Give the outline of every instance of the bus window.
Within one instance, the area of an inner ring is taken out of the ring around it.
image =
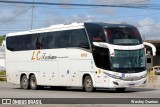
[[[71,47],[79,47],[89,49],[89,44],[87,36],[84,29],[78,29],[76,30],[68,31],[70,39],[69,38],[70,46]]]
[[[7,46],[6,44],[8,50],[14,51],[16,46],[15,47],[16,43],[15,45],[15,39],[12,39],[15,37],[8,37],[6,38],[6,42]]]
[[[96,26],[92,27],[87,27],[87,31],[90,38],[91,42],[105,42],[105,35],[103,30],[102,27]]]
[[[42,49],[43,47],[43,42],[42,44],[43,41],[44,40],[39,37],[37,37],[36,40],[36,48],[38,49]]]
[[[13,37],[8,37],[6,38],[7,48],[9,50],[14,51],[27,50],[27,48],[28,48],[26,44],[27,44],[28,40],[27,41],[26,36],[11,36]]]
[[[101,68],[106,70],[110,70],[110,59],[109,50],[106,48],[95,47],[94,51],[93,52],[93,56],[95,63],[98,68]]]
[[[33,46],[32,36],[30,35],[26,35],[28,36],[24,36],[25,42],[25,46],[26,46],[25,50],[31,50],[35,49],[35,46]]]
[[[139,32],[137,29],[138,28],[130,27],[126,27],[122,28],[118,27],[109,27],[111,28],[106,28],[105,30],[107,34],[107,36],[106,34],[109,43],[119,45],[135,45],[142,44],[142,40]]]
[[[61,32],[59,32],[56,38],[56,44],[57,48],[64,48],[69,47],[69,37],[67,32],[65,31]]]
[[[46,49],[50,49],[57,48],[56,44],[55,43],[57,32],[50,32],[46,33],[46,36],[44,38],[44,48]]]

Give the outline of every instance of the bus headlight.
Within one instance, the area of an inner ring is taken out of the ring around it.
[[[110,74],[109,76],[116,79],[120,79],[121,77],[114,75]]]
[[[120,79],[122,77],[118,76],[104,72],[103,71],[104,74],[108,75],[108,76],[116,79]]]
[[[141,76],[143,78],[147,77],[147,73]]]

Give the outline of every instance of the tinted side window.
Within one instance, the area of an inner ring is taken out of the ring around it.
[[[78,30],[73,30],[66,32],[68,33],[70,38],[69,41],[70,47],[78,47],[85,48],[89,49],[89,44],[88,39],[86,33],[84,29],[76,29]]]
[[[31,50],[42,49],[44,48],[43,43],[44,39],[42,35],[43,34],[30,34],[32,35],[27,35],[15,36],[7,37],[6,42],[7,46],[6,44],[8,50],[15,51]]]
[[[25,40],[25,44],[23,44],[27,47],[26,48],[22,47],[24,48],[18,50],[32,50],[36,49],[36,38],[32,38],[34,37],[32,35],[34,34],[30,35],[27,35],[23,36],[23,38],[24,36],[23,41]],[[19,38],[21,36],[17,37],[19,36],[16,37]],[[15,39],[16,39],[16,38],[15,37]],[[19,40],[19,42],[20,42],[20,41]]]
[[[27,40],[29,37],[27,37],[27,39],[26,38],[25,36],[13,36],[11,37],[7,37],[6,41],[7,45],[7,49],[11,50],[12,51],[26,50],[28,49],[26,48],[28,48],[26,44],[28,43],[26,42],[31,42]]]
[[[16,43],[15,45],[16,41],[17,40],[13,39],[15,37],[7,37],[6,40],[6,45],[8,50],[14,51],[16,46],[15,47]]]
[[[56,42],[56,38],[59,34],[59,32],[49,32],[45,33],[45,35],[43,36],[44,40],[43,45],[44,43],[44,48],[42,49],[49,49],[58,48],[57,44],[59,43]]]
[[[42,33],[41,34],[39,33],[39,34],[33,34],[33,39],[34,39],[33,44],[35,44],[36,45],[36,49],[44,49],[44,35],[45,35],[45,33]],[[35,39],[37,40],[35,41]],[[35,43],[36,42],[36,43]]]
[[[91,42],[105,42],[105,35],[103,30],[102,27],[96,26],[92,27],[88,27],[87,30],[88,34],[90,38]]]
[[[31,34],[26,35],[16,36],[7,37],[6,42],[7,49],[13,51],[33,50],[40,49],[50,49],[59,48],[76,47],[80,47],[89,48],[89,45],[87,37],[85,32],[84,29],[78,29],[76,30],[68,30],[64,31],[50,32],[43,33]]]
[[[67,32],[68,31],[62,31],[61,33],[60,31],[56,38],[56,44],[58,48],[64,48],[69,47],[69,36]]]
[[[137,28],[131,27],[119,28],[121,27],[110,27],[105,29],[107,34],[107,38],[109,43],[119,45],[137,45],[142,43],[142,40],[139,32]]]

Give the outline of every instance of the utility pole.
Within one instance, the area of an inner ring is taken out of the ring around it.
[[[31,31],[33,27],[33,21],[34,9],[34,0],[32,2],[32,9],[31,22]]]

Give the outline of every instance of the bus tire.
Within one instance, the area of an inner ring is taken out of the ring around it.
[[[93,86],[93,82],[91,76],[87,75],[84,79],[83,87],[86,92],[91,92],[95,90],[95,88]]]
[[[25,90],[29,89],[29,83],[28,79],[26,75],[23,75],[21,81],[20,82],[21,88],[25,89]]]
[[[119,93],[124,92],[126,88],[116,88],[116,91]]]
[[[37,81],[35,75],[31,75],[30,80],[30,87],[32,90],[36,90],[38,86],[37,85]]]

